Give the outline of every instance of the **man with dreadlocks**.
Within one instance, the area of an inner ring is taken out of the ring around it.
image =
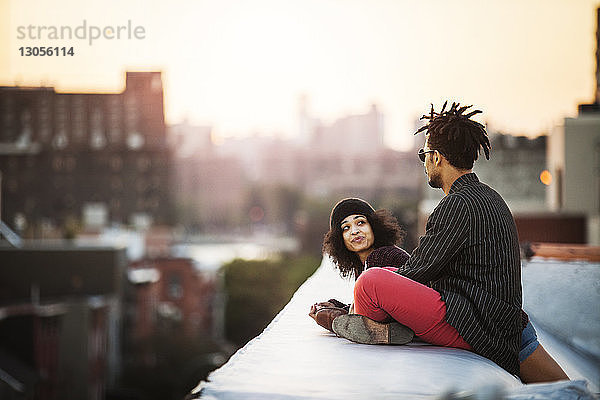
[[[489,160],[490,144],[484,126],[470,118],[481,111],[467,111],[470,107],[455,103],[447,110],[447,101],[438,114],[431,105],[431,114],[421,117],[429,122],[415,133],[427,130],[425,144],[418,154],[425,167],[429,185],[443,190],[445,195],[429,217],[424,235],[406,263],[395,272],[382,268],[369,268],[360,275],[354,287],[354,314],[337,317],[333,323],[333,330],[340,336],[362,343],[395,343],[384,323],[390,317],[413,330],[415,334],[434,344],[462,348],[474,351],[493,361],[514,375],[519,375],[519,353],[522,328],[521,311],[522,301],[519,245],[515,222],[507,205],[498,193],[478,180],[472,169],[481,148]]]

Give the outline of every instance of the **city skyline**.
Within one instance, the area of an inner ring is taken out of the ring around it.
[[[364,1],[290,2],[283,4],[270,0],[251,2],[176,2],[149,5],[139,1],[93,3],[70,0],[40,4],[34,0],[10,1],[1,4],[0,47],[5,50],[0,60],[0,85],[54,86],[58,92],[83,91],[117,92],[123,89],[124,70],[163,70],[166,121],[173,125],[187,118],[194,125],[211,125],[216,138],[250,136],[257,133],[291,139],[297,137],[300,97],[306,95],[308,115],[330,123],[349,114],[367,114],[372,103],[377,105],[384,117],[385,145],[404,151],[412,146],[415,120],[433,103],[438,106],[447,98],[474,104],[485,112],[482,118],[493,131],[532,136],[548,132],[565,117],[576,115],[578,104],[593,101],[595,84],[594,57],[597,1],[505,2],[480,3],[466,0],[446,4],[432,0],[415,4],[400,1],[368,3]],[[36,40],[19,36],[19,26],[80,26],[84,21],[89,25],[114,27],[128,24],[143,27],[143,38],[78,40]],[[20,57],[19,46],[73,46],[77,54],[71,57]]]

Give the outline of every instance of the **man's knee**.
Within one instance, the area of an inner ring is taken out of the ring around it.
[[[382,268],[374,267],[368,269],[361,274],[358,278],[355,284],[354,289],[355,293],[358,290],[364,291],[368,291],[373,288],[376,287],[378,282],[382,282],[386,275],[392,272]]]

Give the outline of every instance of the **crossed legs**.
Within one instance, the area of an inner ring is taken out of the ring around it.
[[[370,268],[361,274],[354,285],[354,312],[380,322],[385,322],[391,318],[410,328],[423,340],[436,345],[473,350],[464,340],[454,328],[445,321],[446,311],[446,306],[438,292],[426,286],[395,273],[389,268]]]

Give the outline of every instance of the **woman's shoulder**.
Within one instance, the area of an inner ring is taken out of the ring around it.
[[[406,251],[397,246],[383,246],[373,250],[366,260],[366,268],[375,267],[385,267],[389,266],[398,267],[404,265],[410,256]]]

